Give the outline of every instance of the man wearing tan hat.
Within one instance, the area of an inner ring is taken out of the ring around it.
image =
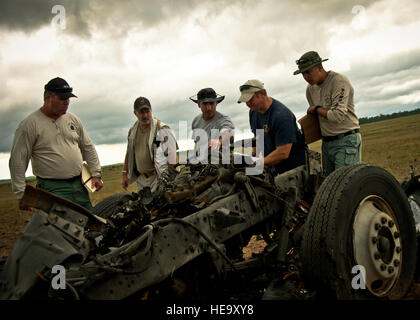
[[[245,102],[250,109],[249,116],[250,124],[252,132],[256,135],[256,129],[264,129],[264,141],[263,146],[264,166],[273,166],[278,174],[305,164],[305,152],[307,147],[304,142],[304,138],[296,123],[296,119],[293,113],[285,106],[277,100],[268,96],[264,84],[260,81],[255,79],[246,81],[240,88],[241,95],[237,103]]]
[[[357,164],[361,162],[361,136],[359,130],[360,129],[358,118],[355,113],[354,98],[354,90],[349,80],[345,76],[333,71],[325,71],[321,63],[329,59],[322,59],[316,51],[309,51],[296,61],[299,69],[294,72],[294,76],[302,72],[303,77],[308,84],[306,91],[306,95],[309,106],[306,113],[316,115],[318,118],[322,136],[322,160],[323,170],[325,174],[329,174],[335,170],[346,165]]]
[[[81,181],[82,164],[85,159],[93,177],[88,181],[94,189],[99,190],[103,185],[101,178],[101,168],[96,150],[81,122],[77,116],[67,111],[70,103],[70,97],[77,97],[72,93],[72,89],[65,80],[57,77],[49,81],[44,87],[44,103],[42,107],[25,118],[19,125],[15,133],[9,163],[13,191],[19,199],[19,209],[24,210],[32,210],[22,202],[25,186],[25,172],[31,159],[32,169],[37,181],[37,187],[76,203],[88,209],[92,209],[92,207],[88,193]]]
[[[160,120],[153,117],[150,102],[146,97],[138,97],[134,103],[134,114],[137,120],[128,133],[128,142],[122,174],[122,185],[125,190],[129,184],[135,181],[137,182],[137,192],[149,186],[152,193],[157,189],[159,181],[166,180],[169,175],[169,165],[176,164],[176,156],[177,144],[176,139],[171,129]]]

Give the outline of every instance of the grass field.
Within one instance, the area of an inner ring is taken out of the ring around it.
[[[420,173],[420,168],[419,164],[420,158],[420,114],[406,117],[365,124],[361,126],[362,144],[362,162],[382,167],[389,171],[399,182],[410,177],[410,165],[413,165],[417,173]],[[321,140],[308,146],[313,150],[321,152]]]
[[[418,159],[420,160],[420,115],[414,115],[406,117],[361,125],[361,132],[363,144],[362,151],[362,162],[383,167],[394,175],[399,182],[410,177],[410,165],[414,166],[418,174],[420,170]],[[10,182],[4,182],[0,184],[0,257],[7,255],[16,239],[23,229],[26,222],[31,216],[31,212],[20,211],[17,205],[17,201],[11,190]],[[103,167],[103,176],[104,186],[102,190],[91,194],[91,198],[93,205],[105,198],[111,195],[118,193],[125,192],[121,186],[121,177],[122,163]],[[322,142],[318,141],[308,146],[312,149],[320,152]],[[134,184],[129,187],[128,192],[135,192],[135,186]],[[35,185],[34,179],[28,178],[28,184]]]

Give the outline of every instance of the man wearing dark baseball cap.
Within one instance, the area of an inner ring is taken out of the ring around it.
[[[360,127],[357,115],[355,114],[354,95],[354,90],[348,78],[341,74],[331,71],[326,72],[321,63],[329,59],[322,59],[316,51],[309,51],[302,55],[296,62],[298,69],[293,73],[296,75],[301,73],[308,84],[306,91],[306,95],[309,106],[307,110],[307,114],[313,114],[318,117],[322,138],[322,162],[324,174],[328,174],[337,169],[346,165],[357,164],[361,162],[361,136],[359,131]]]
[[[57,77],[48,82],[44,87],[45,91],[48,92],[58,95],[62,100],[72,97],[78,97],[72,93],[73,89],[69,85],[64,79]]]
[[[263,152],[264,162],[264,166],[274,167],[275,173],[279,174],[305,164],[305,155],[306,147],[303,136],[296,123],[296,119],[292,111],[279,101],[273,98],[268,96],[264,84],[259,80],[253,79],[247,81],[239,87],[241,95],[238,100],[238,103],[245,102],[249,109],[249,117],[251,129],[257,139],[262,139],[257,134],[257,129],[264,129],[264,148]]]
[[[88,209],[92,209],[92,207],[87,189],[83,185],[81,179],[83,161],[86,161],[92,177],[89,181],[92,190],[100,190],[103,185],[101,178],[101,168],[96,150],[79,118],[74,114],[67,112],[71,97],[76,97],[72,92],[73,90],[64,79],[57,77],[48,82],[44,87],[44,105],[24,119],[19,125],[14,136],[9,164],[13,191],[18,197],[20,210],[31,210],[22,200],[25,188],[25,173],[30,160],[32,165],[32,170],[37,180],[37,187],[45,190],[76,203]]]
[[[134,103],[134,114],[137,120],[129,130],[127,148],[122,173],[122,188],[127,189],[128,185],[134,182],[137,184],[137,192],[148,186],[153,193],[157,189],[160,182],[167,182],[170,167],[176,163],[177,159],[176,152],[178,148],[175,136],[170,127],[152,115],[152,107],[149,99],[141,96],[136,99]]]

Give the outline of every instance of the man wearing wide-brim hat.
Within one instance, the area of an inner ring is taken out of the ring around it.
[[[306,95],[309,106],[306,113],[316,115],[318,118],[322,136],[322,162],[324,173],[328,174],[337,169],[346,165],[357,164],[361,162],[361,136],[359,130],[360,128],[358,118],[355,113],[354,96],[354,90],[348,78],[343,75],[333,71],[325,71],[321,63],[329,59],[322,59],[316,51],[308,51],[296,61],[298,68],[294,73],[294,75],[301,73],[308,84],[306,91]]]
[[[233,136],[235,127],[230,117],[221,113],[216,110],[217,105],[224,100],[225,96],[217,94],[213,88],[203,88],[194,96],[189,98],[198,105],[202,113],[195,117],[192,123],[193,139],[195,142],[195,152],[200,160],[201,161],[208,161],[208,154],[201,154],[200,151],[212,149],[217,151],[222,146],[229,146],[230,142],[233,141]]]

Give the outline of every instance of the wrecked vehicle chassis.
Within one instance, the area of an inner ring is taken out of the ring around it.
[[[48,193],[27,187],[26,201],[38,208],[4,264],[0,277],[0,299],[40,298],[71,299],[123,299],[127,298],[158,299],[176,298],[193,299],[220,298],[233,299],[304,299],[323,297],[345,299],[402,298],[412,282],[416,263],[416,233],[413,216],[406,194],[394,178],[382,168],[366,165],[351,166],[339,169],[325,179],[320,173],[319,154],[310,153],[306,165],[276,176],[267,171],[258,176],[246,176],[245,166],[225,165],[186,165],[153,194],[147,188],[136,194],[120,194],[104,199],[90,212]],[[267,242],[264,250],[247,260],[242,259],[242,250],[254,234]],[[57,264],[65,267],[66,290],[54,290],[51,285],[54,277],[53,268]],[[354,266],[361,266],[365,272],[365,290],[354,289]],[[263,285],[249,290],[257,278],[264,278]]]

